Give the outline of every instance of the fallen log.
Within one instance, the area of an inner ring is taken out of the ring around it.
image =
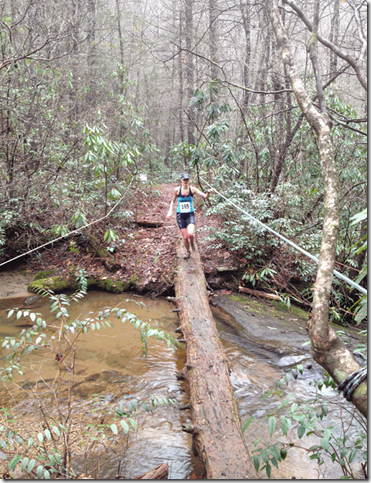
[[[236,271],[239,269],[236,267],[227,267],[229,266],[225,267],[221,266],[222,267],[216,267],[217,272],[227,272]]]
[[[193,435],[193,452],[200,457],[205,469],[207,479],[245,479],[255,474],[243,438],[237,406],[229,376],[230,366],[219,337],[209,304],[206,283],[198,251],[187,260],[183,259],[184,249],[182,239],[176,238],[177,263],[175,281],[176,300],[182,333],[185,340],[186,359],[182,374],[188,383],[190,392],[190,404],[193,420],[192,425],[186,425],[181,429]]]
[[[280,301],[281,299],[278,295],[269,293],[267,293],[251,289],[245,287],[239,286],[239,292],[245,293],[247,294],[272,300]]]
[[[168,464],[167,462],[165,463],[160,465],[151,470],[150,471],[143,474],[134,478],[135,479],[152,479],[150,480],[159,479],[167,479],[168,477]]]
[[[139,226],[141,226],[149,228],[155,228],[164,226],[164,223],[159,221],[152,221],[146,220],[142,219],[144,220],[136,220],[135,223]]]

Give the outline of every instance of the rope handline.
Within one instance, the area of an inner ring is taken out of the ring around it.
[[[15,257],[2,263],[0,263],[0,267],[17,259],[25,256],[50,244],[51,244],[64,238],[66,238],[72,234],[76,233],[83,229],[88,227],[101,221],[108,217],[117,206],[122,200],[126,194],[132,182],[131,180],[123,195],[120,199],[106,215],[99,219],[89,223],[79,228],[61,236],[31,250]]]
[[[209,184],[205,179],[200,176],[200,177],[209,187],[214,189],[215,192],[240,211],[245,214],[265,229],[271,232],[278,237],[291,246],[305,255],[310,258],[318,264],[319,263],[319,259],[302,248],[289,240],[285,237],[263,223],[241,208],[229,199],[224,196]],[[337,277],[343,280],[357,289],[364,294],[367,295],[367,290],[341,273],[334,269],[333,272]]]

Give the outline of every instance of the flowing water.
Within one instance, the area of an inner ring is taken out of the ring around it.
[[[184,353],[182,349],[175,352],[162,341],[150,339],[148,356],[143,358],[139,332],[130,324],[111,317],[112,327],[85,334],[78,344],[73,383],[73,392],[77,415],[84,421],[94,417],[93,395],[100,395],[111,407],[135,399],[139,401],[147,399],[151,396],[173,398],[179,402],[177,406],[158,406],[152,414],[141,410],[134,417],[138,424],[138,432],[129,432],[130,438],[123,438],[102,461],[99,470],[94,476],[104,479],[114,478],[118,470],[128,478],[141,474],[164,462],[169,462],[169,479],[186,479],[193,475],[202,476],[202,466],[192,453],[190,435],[181,431],[181,425],[190,421],[190,410],[178,410],[189,402],[186,383],[176,380],[176,375],[183,367]],[[262,398],[293,365],[310,360],[309,352],[300,345],[307,339],[305,332],[305,320],[279,312],[262,316],[253,301],[247,297],[239,301],[223,296],[213,310],[215,320],[232,368],[231,378],[242,422],[252,416],[256,417],[244,434],[248,447],[252,449],[256,440],[271,441],[265,417],[273,412],[280,400],[278,396]],[[78,303],[73,303],[69,309],[70,319],[76,318],[80,320],[92,313],[118,304],[154,326],[157,321],[160,328],[175,338],[178,321],[173,305],[164,298],[154,299],[127,293],[116,295],[92,290]],[[30,426],[40,424],[41,419],[37,406],[29,396],[40,373],[44,382],[39,382],[37,389],[38,395],[48,401],[58,365],[54,355],[44,358],[33,356],[29,359],[30,368],[25,377],[14,378],[21,390],[11,385],[1,388],[0,397],[2,407],[17,406],[17,411]],[[272,478],[338,478],[343,474],[333,464],[325,463],[319,472],[316,462],[308,458],[306,449],[289,450],[286,460],[281,463],[278,470],[273,467]],[[7,319],[5,309],[14,306],[23,307],[25,293],[16,297],[1,300],[0,315],[0,338],[19,334],[24,320]],[[313,366],[288,387],[282,386],[283,393],[294,392],[298,398],[307,399],[314,390],[310,383],[315,378],[316,365],[311,361]],[[36,309],[29,309],[42,314],[46,321],[50,320],[50,303],[42,299],[35,302]],[[77,471],[83,469],[84,459],[75,445],[73,455],[74,467]],[[314,436],[301,445],[307,448],[316,443]],[[290,441],[300,443],[294,430]],[[279,430],[280,441],[289,441]],[[334,396],[334,391],[327,389],[328,396]],[[287,320],[290,316],[293,324],[287,326]],[[339,417],[334,410],[334,422]],[[77,430],[74,439],[80,440]],[[142,302],[146,306],[140,306],[135,302]],[[263,471],[259,477],[266,477]],[[3,356],[7,349],[2,349]]]

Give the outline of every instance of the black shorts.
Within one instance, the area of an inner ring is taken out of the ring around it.
[[[178,225],[180,229],[188,228],[186,227],[190,224],[195,224],[195,216],[194,212],[190,212],[192,213],[177,213],[176,216]]]

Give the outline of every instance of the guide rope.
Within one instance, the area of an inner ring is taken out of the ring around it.
[[[200,176],[201,179],[220,196],[226,200],[230,204],[246,215],[265,229],[269,231],[289,245],[302,253],[314,261],[318,264],[319,263],[319,259],[277,232],[244,210],[229,199],[224,196],[209,184],[205,179]],[[358,284],[336,270],[333,270],[333,273],[339,278],[343,280],[367,296],[367,290],[362,287]]]
[[[78,232],[86,228],[103,220],[109,216],[124,198],[132,182],[131,180],[125,191],[123,195],[120,199],[106,215],[99,219],[82,226],[72,231],[61,236],[46,243],[28,251],[11,259],[4,262],[0,263],[0,267],[13,261],[17,259],[25,256],[44,247]]]

